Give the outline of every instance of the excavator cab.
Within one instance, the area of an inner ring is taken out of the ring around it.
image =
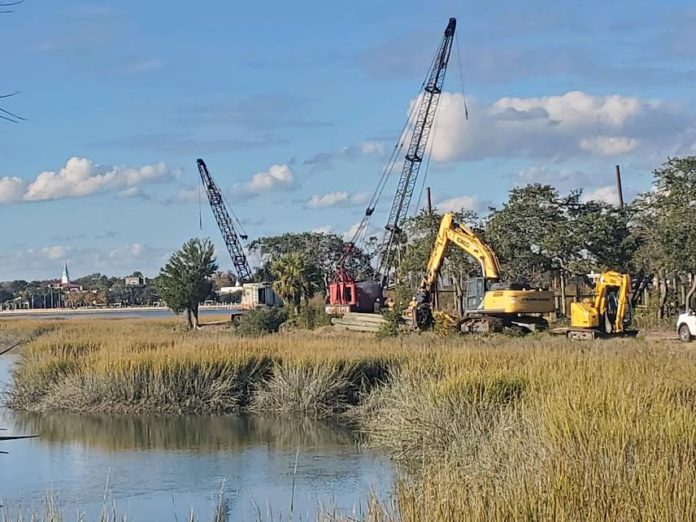
[[[483,301],[487,289],[486,286],[486,279],[482,277],[472,277],[467,282],[466,303],[465,310],[474,310],[478,309]]]

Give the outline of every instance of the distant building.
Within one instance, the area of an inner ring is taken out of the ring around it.
[[[70,279],[69,271],[67,261],[65,263],[60,281],[49,285],[52,288],[70,292],[75,291],[82,291],[82,285],[73,284]]]
[[[146,285],[146,279],[142,276],[129,276],[124,278],[124,282],[125,286],[130,287],[141,287]]]

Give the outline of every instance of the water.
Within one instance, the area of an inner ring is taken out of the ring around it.
[[[58,309],[51,311],[42,310],[38,311],[24,311],[0,312],[0,318],[25,318],[48,319],[69,319],[108,318],[163,318],[174,317],[175,315],[171,310],[164,308],[124,308],[122,309],[109,309],[105,310],[89,309],[62,310]],[[199,316],[227,315],[227,316],[236,315],[243,313],[240,309],[230,308],[215,307],[213,308],[201,308],[199,311]]]
[[[104,504],[106,490],[109,509],[115,501],[116,511],[135,521],[185,520],[192,509],[198,520],[212,520],[222,490],[230,520],[257,520],[288,520],[294,483],[294,520],[314,520],[322,509],[346,515],[364,513],[371,492],[382,498],[389,494],[393,479],[393,470],[384,457],[360,450],[351,432],[341,427],[304,421],[253,417],[133,416],[58,414],[17,414],[0,409],[0,426],[10,428],[5,434],[41,433],[41,438],[2,443],[10,455],[0,455],[0,493],[6,506],[39,507],[48,491],[53,491],[70,521],[78,511],[86,513],[88,521],[98,516]],[[0,359],[0,373],[7,375],[8,357]]]

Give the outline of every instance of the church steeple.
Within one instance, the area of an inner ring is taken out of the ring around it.
[[[68,266],[66,260],[64,267],[62,275],[61,282],[64,286],[70,284],[70,280]]]

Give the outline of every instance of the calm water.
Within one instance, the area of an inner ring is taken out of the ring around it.
[[[259,512],[264,520],[288,520],[294,479],[294,520],[314,520],[322,506],[346,515],[363,512],[370,493],[387,496],[393,480],[393,471],[386,459],[372,453],[361,451],[349,431],[335,426],[308,422],[250,417],[179,417],[76,415],[21,415],[0,409],[0,426],[9,428],[7,434],[40,433],[39,439],[6,442],[2,447],[11,453],[0,457],[0,495],[7,506],[39,506],[47,491],[54,491],[70,521],[77,511],[85,512],[91,521],[102,509],[106,490],[109,503],[115,502],[116,510],[137,521],[186,520],[186,514],[193,508],[199,520],[212,520],[221,490],[231,520],[256,520]],[[7,383],[9,357],[0,359],[0,376]]]
[[[53,319],[58,318],[75,319],[98,318],[154,318],[173,317],[175,314],[168,309],[160,308],[126,308],[122,309],[111,309],[107,311],[89,310],[73,310],[66,312],[62,312],[57,309],[55,313],[51,312],[43,312],[39,313],[25,312],[0,313],[0,318],[25,318],[29,317],[38,319],[47,318]],[[199,316],[218,315],[229,315],[242,313],[239,309],[225,308],[202,308],[199,312]]]

